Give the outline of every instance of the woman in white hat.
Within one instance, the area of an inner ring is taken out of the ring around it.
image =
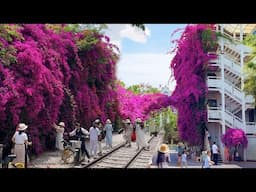
[[[33,142],[28,142],[28,137],[25,131],[28,127],[27,125],[23,123],[19,123],[17,127],[17,131],[15,133],[12,138],[12,142],[15,144],[14,147],[14,153],[16,156],[16,157],[13,162],[14,164],[17,163],[24,163],[25,165],[25,145],[31,145],[32,143]]]
[[[169,152],[169,148],[167,144],[161,144],[159,148],[156,161],[158,169],[159,168],[167,168],[169,165],[170,161],[169,156],[170,156]]]
[[[56,141],[55,145],[56,149],[60,150],[64,150],[63,144],[62,140],[63,142],[63,136],[65,129],[65,124],[64,122],[60,122],[58,125],[54,124],[54,127],[56,131]]]
[[[138,150],[143,147],[145,147],[145,150],[148,150],[149,146],[146,141],[146,136],[144,130],[144,124],[140,118],[137,118],[136,121],[136,127],[135,125],[136,132],[136,136],[137,150]]]
[[[127,145],[128,143],[127,147],[131,147],[131,138],[133,130],[133,125],[132,125],[130,120],[128,117],[125,121],[124,130],[124,138],[126,142]]]
[[[111,122],[111,121],[112,120],[108,119],[107,118],[106,123],[104,127],[104,131],[106,132],[106,137],[105,135],[106,141],[106,146],[110,146],[108,147],[112,148],[112,134],[113,128]]]

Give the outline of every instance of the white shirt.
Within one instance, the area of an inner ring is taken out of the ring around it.
[[[218,152],[218,148],[216,144],[213,144],[212,147],[212,152],[213,154],[217,154]]]
[[[98,128],[96,127],[97,128],[92,127],[89,129],[90,139],[91,140],[92,140],[96,141],[94,140],[98,141],[98,135],[100,135],[100,132]]]
[[[15,144],[24,144],[26,140],[27,142],[28,139],[27,134],[23,132],[20,134],[19,135],[19,131],[16,131],[13,137],[14,139]]]
[[[81,127],[81,130],[84,135],[88,135],[89,133],[87,130]],[[76,134],[76,130],[78,129],[74,129],[73,131],[68,134],[71,136],[75,136]]]

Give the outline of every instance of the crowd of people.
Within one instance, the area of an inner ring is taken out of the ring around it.
[[[113,128],[111,120],[107,119],[104,124],[99,118],[93,121],[91,128],[87,129],[81,126],[79,122],[76,122],[74,128],[71,132],[67,132],[66,124],[62,121],[57,124],[56,123],[52,124],[56,134],[55,141],[55,147],[57,151],[61,154],[63,153],[64,149],[65,138],[68,138],[69,141],[78,144],[81,155],[85,157],[89,162],[91,158],[96,158],[102,155],[102,142],[105,141],[106,147],[110,149],[113,148],[112,137]],[[131,142],[136,140],[137,150],[144,148],[145,150],[149,150],[149,146],[145,138],[144,123],[140,118],[137,118],[133,124],[129,118],[122,121],[123,131],[123,137],[126,143],[126,147],[131,147]],[[28,125],[23,123],[19,123],[16,128],[15,133],[12,138],[14,145],[12,152],[17,157],[13,160],[13,164],[17,163],[21,163],[25,165],[27,158],[27,154],[26,150],[27,146],[31,146],[32,142],[28,140],[28,136],[26,132]]]
[[[111,120],[107,119],[104,124],[99,118],[92,122],[92,126],[88,129],[82,127],[79,122],[76,123],[74,129],[70,132],[66,132],[66,126],[64,122],[60,122],[58,124],[53,124],[56,134],[56,143],[55,145],[56,149],[62,153],[64,149],[63,141],[65,136],[78,142],[81,153],[89,162],[91,158],[96,158],[102,155],[102,143],[105,139],[106,148],[113,149],[112,136],[113,128]],[[128,118],[122,121],[122,128],[119,133],[123,132],[123,137],[126,143],[126,147],[132,147],[132,141],[136,141],[137,151],[141,149],[149,150],[149,145],[146,140],[146,134],[144,128],[144,122],[138,117],[133,124],[129,118]],[[29,139],[26,131],[29,126],[24,123],[19,123],[12,138],[13,145],[13,149],[12,153],[16,155],[13,164],[21,163],[25,165],[28,159],[27,148],[33,144]],[[213,165],[218,165],[218,158],[220,151],[215,141],[210,147],[210,134],[206,134],[205,150],[201,152],[201,156],[199,158],[203,168],[209,168]],[[159,168],[165,168],[169,166],[171,162],[171,157],[169,147],[167,144],[161,144],[157,152],[152,159],[152,165],[155,165]],[[180,142],[177,146],[177,166],[183,168],[183,167],[188,168],[188,158],[193,158],[193,150],[186,148],[185,144]],[[224,152],[224,162],[230,161],[230,153],[229,149],[225,147]],[[238,155],[238,152],[234,153]]]
[[[146,140],[146,135],[144,127],[144,122],[139,118],[136,119],[134,125],[132,124],[130,119],[128,117],[127,119],[123,121],[124,131],[124,138],[126,142],[127,146],[127,147],[131,147],[132,137],[134,133],[136,136],[136,140],[137,150],[139,150],[142,148],[146,149],[144,150],[149,150],[149,146]]]
[[[113,126],[110,119],[107,119],[104,126],[100,119],[96,119],[92,124],[92,125],[88,130],[82,127],[77,122],[74,130],[68,133],[65,132],[65,123],[61,121],[58,125],[54,124],[54,127],[56,131],[56,149],[63,151],[63,136],[67,135],[77,140],[81,141],[81,151],[82,155],[86,155],[88,162],[92,158],[96,158],[102,155],[102,143],[105,139],[106,148],[113,148],[112,139]],[[144,127],[144,122],[139,118],[136,119],[134,125],[132,124],[130,119],[128,118],[123,121],[122,129],[124,133],[123,137],[126,143],[126,147],[131,147],[132,138],[134,133],[136,135],[136,139],[137,149],[145,148],[145,150],[149,150],[149,146],[146,141]],[[89,139],[89,146],[86,147],[85,139]],[[90,148],[88,153],[87,148]]]

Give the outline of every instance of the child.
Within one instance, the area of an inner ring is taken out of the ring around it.
[[[161,144],[160,148],[159,148],[156,161],[158,169],[159,168],[168,168],[170,162],[169,155],[169,149],[168,145],[164,144]]]
[[[181,167],[183,167],[183,164],[187,169],[187,155],[185,149],[182,153],[181,158]]]
[[[212,164],[213,166],[214,162],[212,161],[211,160],[210,156],[211,158],[211,153],[212,152],[208,151],[204,153],[208,154],[204,157],[202,163],[203,161],[202,168],[210,168]]]

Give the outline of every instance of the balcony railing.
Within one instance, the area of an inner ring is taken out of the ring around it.
[[[208,76],[207,80],[208,84],[208,87],[211,88],[221,88],[222,86],[221,87],[222,82],[221,84],[221,78],[219,77],[212,77]]]
[[[215,58],[217,59],[210,59],[208,63],[209,63],[210,66],[213,66],[218,67],[216,66],[220,67],[221,66],[220,63],[219,58]]]
[[[239,89],[232,85],[233,84],[226,80],[225,80],[224,84],[224,88],[227,93],[228,93],[237,100],[239,101],[237,102],[241,102],[242,100],[243,93]],[[208,86],[208,88],[214,88],[221,89],[223,84],[222,83],[221,78],[219,77],[212,77],[208,76],[207,80]]]
[[[222,116],[221,115],[221,111],[219,107],[208,107],[208,120],[221,120]]]
[[[231,83],[229,81],[225,80],[224,83],[224,88],[226,92],[227,92],[240,102],[242,101],[243,94],[242,91],[237,88]]]
[[[245,98],[245,102],[248,104],[253,104],[255,101],[254,97],[251,95],[246,95]]]
[[[224,117],[226,122],[230,124],[232,127],[233,125],[233,114],[228,111],[225,111]]]
[[[246,122],[246,133],[251,133],[256,134],[256,127],[255,122]]]
[[[243,122],[242,119],[234,115],[233,118],[234,116],[234,127],[241,128],[245,127],[243,126]]]
[[[226,110],[225,113],[224,117],[226,122],[227,123],[231,126],[233,127],[242,128],[243,128],[243,124],[242,119],[234,115],[230,112]]]
[[[234,72],[236,74],[240,76],[241,76],[241,70],[242,72],[241,66],[237,63],[233,61],[231,61],[231,60],[227,58],[228,57],[224,55],[222,58],[222,62],[223,62],[225,67],[230,70]]]

